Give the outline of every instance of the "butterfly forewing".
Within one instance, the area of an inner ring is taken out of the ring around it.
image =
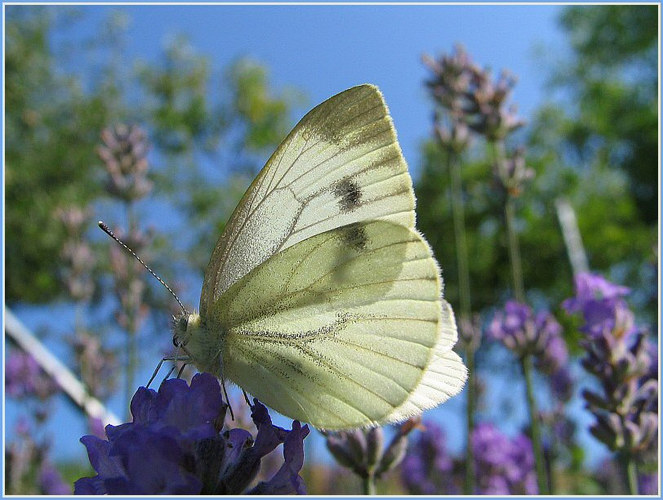
[[[313,235],[356,222],[379,219],[389,220],[413,228],[415,218],[412,185],[387,108],[378,89],[370,85],[362,85],[342,92],[316,107],[303,118],[278,148],[249,188],[231,217],[213,252],[204,279],[199,312],[204,317],[215,302],[230,286],[271,256]]]

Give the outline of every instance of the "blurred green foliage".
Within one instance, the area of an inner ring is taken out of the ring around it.
[[[303,102],[300,93],[288,89],[277,95],[269,87],[268,71],[258,63],[240,59],[220,75],[206,56],[198,54],[182,36],[173,39],[156,62],[126,61],[121,51],[127,21],[119,12],[111,15],[90,40],[55,44],[55,36],[66,23],[82,22],[82,12],[72,8],[51,9],[35,6],[8,6],[6,50],[6,155],[7,302],[46,303],[63,297],[59,281],[58,260],[65,239],[57,213],[58,207],[85,206],[105,198],[103,187],[104,171],[96,152],[102,129],[120,122],[138,123],[147,130],[151,144],[150,160],[153,165],[150,175],[157,184],[152,201],[159,199],[175,206],[187,217],[186,228],[190,236],[179,251],[188,255],[193,268],[200,271],[206,266],[209,253],[233,207],[268,154],[276,147],[291,125],[290,111],[294,104]],[[164,238],[157,242],[161,258],[171,260],[173,249]]]
[[[658,218],[657,181],[658,135],[658,7],[654,5],[611,5],[598,7],[576,6],[566,9],[561,19],[561,26],[569,35],[574,53],[568,65],[557,71],[556,83],[569,93],[570,101],[576,104],[569,112],[564,124],[568,131],[562,138],[567,149],[584,163],[599,162],[606,166],[621,169],[627,175],[629,192],[639,212],[637,218],[647,225],[656,225]]]
[[[576,212],[579,228],[592,270],[603,272],[634,289],[637,309],[644,314],[639,320],[654,322],[656,317],[655,254],[657,222],[657,64],[655,59],[657,38],[656,6],[574,6],[565,10],[561,21],[571,40],[573,52],[564,64],[555,68],[551,76],[551,90],[564,90],[563,97],[542,107],[512,145],[527,146],[527,163],[537,174],[519,199],[517,213],[525,283],[531,300],[544,299],[552,309],[573,292],[572,274],[555,208],[555,200],[561,197],[568,199]],[[492,185],[491,158],[484,145],[475,143],[470,156],[463,161],[462,171],[473,306],[477,310],[495,306],[509,296],[509,270],[499,191]],[[446,153],[431,139],[423,148],[422,176],[417,183],[419,225],[430,240],[444,270],[445,292],[453,305],[458,303],[455,251]],[[598,48],[602,43],[610,46],[610,51]]]
[[[57,276],[59,255],[64,237],[61,224],[55,215],[57,208],[70,204],[85,205],[100,194],[101,186],[95,180],[96,146],[101,128],[107,123],[113,102],[98,90],[84,91],[81,79],[60,70],[49,37],[57,22],[50,11],[19,6],[8,6],[6,28],[5,91],[6,107],[5,124],[6,164],[5,175],[6,197],[6,301],[47,302],[59,296]]]

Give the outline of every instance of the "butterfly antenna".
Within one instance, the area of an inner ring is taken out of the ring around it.
[[[164,281],[130,248],[114,234],[112,230],[102,221],[98,221],[98,226],[107,234],[135,258],[138,262],[144,266],[146,270],[166,288],[175,299],[183,311],[186,315],[188,312],[176,294]]]

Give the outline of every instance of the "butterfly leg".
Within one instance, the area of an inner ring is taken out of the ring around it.
[[[185,361],[182,366],[178,372],[177,378],[181,378],[182,374],[184,370],[188,365],[188,362]]]
[[[249,406],[250,407],[252,407],[253,406],[246,392],[243,388],[242,390],[245,400]]]
[[[190,360],[188,357],[170,356],[162,358],[155,369],[146,386],[146,388],[150,388],[149,387],[160,370],[162,366],[165,361],[183,361],[187,362]],[[166,378],[168,378],[174,369],[174,366],[167,374]],[[179,378],[179,373],[178,376]]]
[[[225,384],[225,380],[222,376],[221,381],[222,387],[228,408],[230,412],[231,418],[234,422],[234,413],[228,396]]]

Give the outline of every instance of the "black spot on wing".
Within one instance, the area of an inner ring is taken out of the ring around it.
[[[345,243],[351,248],[357,251],[364,250],[366,247],[368,242],[368,238],[364,224],[360,223],[354,223],[342,227],[341,230],[342,237]]]
[[[353,180],[349,178],[345,178],[335,184],[333,192],[336,197],[337,197],[339,206],[343,212],[349,212],[360,206],[362,197],[362,191],[358,184]]]

